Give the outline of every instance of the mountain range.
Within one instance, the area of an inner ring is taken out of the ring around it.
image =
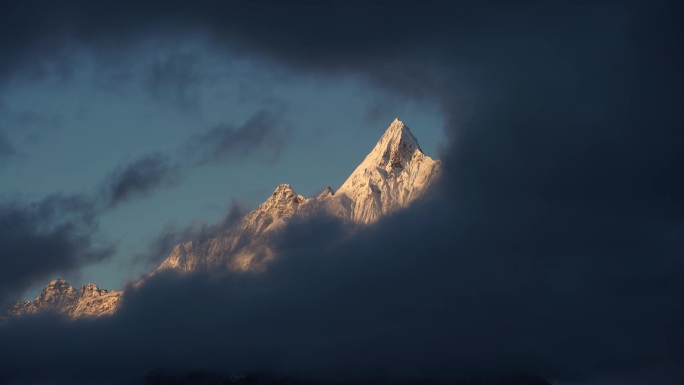
[[[341,186],[336,191],[328,186],[318,196],[307,198],[297,194],[289,184],[282,184],[260,205],[226,230],[214,237],[201,241],[190,241],[176,245],[168,256],[150,276],[167,269],[174,269],[185,272],[214,268],[242,271],[265,269],[270,261],[277,257],[271,246],[271,237],[286,225],[291,217],[305,217],[322,214],[336,216],[346,221],[367,225],[392,212],[405,207],[422,195],[440,175],[441,162],[425,155],[409,128],[396,118],[390,125],[372,150]],[[43,311],[55,311],[73,318],[109,315],[116,311],[123,297],[123,292],[102,290],[92,283],[77,289],[63,280],[57,279],[51,281],[33,301],[16,302],[7,312],[8,317]]]

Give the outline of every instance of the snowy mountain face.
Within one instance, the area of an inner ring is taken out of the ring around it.
[[[104,290],[91,283],[78,289],[74,288],[65,281],[61,279],[57,279],[51,281],[39,294],[34,301],[19,302],[13,305],[8,311],[8,315],[13,316],[17,316],[44,311],[54,311],[68,316],[73,318],[97,316],[112,314],[116,309],[121,298],[121,292]]]
[[[423,153],[416,139],[404,123],[395,119],[370,153],[336,192],[329,186],[317,197],[308,199],[296,194],[289,184],[279,185],[268,199],[229,230],[214,238],[200,243],[192,242],[177,245],[158,270],[173,268],[188,272],[198,268],[221,267],[238,270],[263,269],[268,261],[275,257],[268,244],[268,235],[286,225],[288,218],[295,216],[306,216],[324,212],[358,223],[368,224],[395,210],[405,207],[421,195],[439,174],[441,163],[430,158]]]
[[[301,205],[307,201],[303,196],[297,195],[288,184],[280,184],[268,199],[236,224],[221,235],[202,242],[187,242],[176,246],[164,262],[159,266],[158,271],[170,268],[179,269],[183,271],[191,271],[201,268],[221,266],[234,270],[245,270],[270,260],[273,256],[272,252],[266,243],[259,241],[267,239],[267,234],[285,225],[284,219],[297,214]]]
[[[397,209],[403,208],[422,195],[433,181],[439,177],[441,163],[432,159],[423,153],[416,139],[404,123],[395,119],[372,150],[336,192],[329,185],[315,198],[306,198],[295,193],[291,186],[286,184],[279,185],[267,200],[227,230],[215,237],[201,242],[191,241],[176,245],[170,254],[152,274],[169,268],[187,272],[211,268],[222,268],[239,271],[264,269],[270,260],[276,257],[269,244],[269,238],[285,226],[290,218],[295,216],[304,217],[322,213],[334,215],[355,223],[369,224]],[[119,302],[122,293],[99,290],[92,284],[78,291],[60,279],[51,282],[32,303],[28,301],[15,304],[10,313],[16,315],[35,312],[45,309],[53,309],[73,317],[109,314],[113,312]]]
[[[428,186],[439,174],[441,162],[433,160],[423,153],[416,139],[405,124],[396,118],[374,148],[337,191],[331,203],[331,208],[336,215],[363,223],[370,223],[398,208],[405,207],[424,192]]]

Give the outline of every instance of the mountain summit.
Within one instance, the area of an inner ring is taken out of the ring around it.
[[[341,210],[338,214],[359,222],[369,223],[398,208],[404,207],[424,192],[432,180],[437,177],[441,166],[441,162],[433,160],[422,152],[417,140],[406,125],[398,119],[395,119],[373,149],[337,191],[337,199]],[[345,195],[348,199],[341,197]]]
[[[341,189],[349,187],[354,177],[362,170],[367,170],[375,168],[380,168],[384,170],[388,173],[394,172],[407,166],[411,161],[415,153],[423,154],[417,140],[406,125],[398,119],[395,119],[380,139],[373,149],[342,186]]]
[[[171,268],[187,271],[203,268],[221,267],[240,270],[261,269],[275,256],[269,245],[269,236],[286,225],[289,217],[296,216],[308,216],[318,213],[327,213],[355,222],[368,224],[393,211],[406,206],[422,194],[439,174],[441,163],[425,155],[408,127],[396,118],[390,125],[372,150],[336,192],[328,186],[319,196],[307,199],[295,193],[291,186],[286,184],[279,185],[267,200],[232,227],[216,237],[199,243],[189,242],[177,246],[157,270]]]
[[[363,161],[335,192],[329,185],[316,197],[306,198],[296,193],[289,184],[280,184],[268,198],[254,210],[215,237],[200,241],[190,241],[176,245],[168,256],[151,275],[163,270],[172,269],[187,272],[204,269],[253,270],[265,269],[270,261],[277,257],[271,247],[272,236],[288,224],[288,220],[294,216],[305,217],[318,214],[335,215],[347,221],[368,224],[396,210],[406,207],[414,200],[423,194],[440,173],[441,163],[425,155],[408,127],[396,118]],[[52,281],[34,302],[16,303],[9,314],[17,315],[48,309],[56,310],[73,317],[110,314],[119,303],[120,293],[103,291],[92,285],[77,290],[63,281]]]
[[[417,140],[410,131],[409,127],[397,118],[391,124],[364,162],[371,161],[376,161],[379,167],[387,168],[395,168],[404,166],[411,158],[417,149],[422,154],[422,150],[419,145]]]

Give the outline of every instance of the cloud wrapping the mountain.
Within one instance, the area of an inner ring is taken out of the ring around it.
[[[87,264],[101,261],[113,253],[113,247],[99,241],[94,234],[97,228],[93,203],[87,198],[80,196],[72,196],[52,195],[40,201],[28,203],[14,202],[7,202],[0,204],[0,258],[3,267],[0,271],[0,304],[5,309],[26,289],[31,285],[50,279],[54,276],[80,268]]]
[[[200,222],[192,223],[186,226],[179,226],[174,223],[167,224],[157,236],[148,245],[145,251],[135,256],[134,263],[142,262],[147,265],[153,264],[156,268],[168,255],[175,245],[189,241],[202,242],[218,235],[222,232],[228,229],[248,213],[248,209],[236,201],[232,201],[230,207],[219,221],[215,223]]]
[[[0,335],[1,345],[14,347],[0,369],[9,378],[41,379],[41,374],[27,370],[38,359],[47,378],[68,383],[110,381],[141,377],[151,368],[202,369],[239,373],[264,371],[307,378],[349,380],[371,378],[394,379],[428,378],[453,379],[525,372],[554,378],[581,379],[616,371],[628,375],[654,367],[667,374],[661,384],[675,384],[681,377],[681,312],[678,297],[671,294],[684,288],[676,273],[682,267],[677,248],[678,234],[643,236],[653,224],[639,222],[618,228],[611,217],[587,224],[584,210],[604,212],[598,207],[548,214],[544,205],[485,208],[488,202],[454,201],[442,195],[386,218],[350,237],[345,224],[334,218],[319,217],[290,223],[275,244],[280,258],[265,272],[256,274],[204,272],[182,277],[169,272],[155,276],[138,289],[128,288],[123,308],[113,317],[94,321],[63,321],[45,315],[12,321]],[[669,253],[646,259],[638,245],[648,243],[672,247]],[[81,367],[67,364],[83,358],[82,351],[98,351],[98,358]],[[31,348],[33,338],[44,347],[38,352]]]
[[[6,76],[52,33],[64,31],[86,47],[109,41],[116,48],[154,28],[172,34],[191,29],[207,30],[218,46],[231,48],[312,74],[358,73],[386,91],[438,102],[447,117],[448,148],[441,156],[445,172],[432,198],[350,237],[336,219],[316,218],[289,226],[276,246],[280,257],[264,274],[199,275],[184,277],[163,274],[128,292],[122,310],[110,319],[64,322],[45,315],[13,321],[0,332],[0,379],[96,382],[139,375],[155,367],[207,368],[241,372],[258,370],[323,378],[450,378],[517,371],[567,379],[596,379],[605,374],[626,380],[655,370],[661,384],[682,383],[684,354],[683,314],[681,307],[684,221],[682,217],[683,175],[682,60],[668,3],[535,4],[517,5],[423,3],[420,7],[407,3],[264,3],[260,2],[210,3],[204,8],[177,3],[149,4],[130,13],[124,1],[98,9],[74,2],[48,23],[20,5],[1,27],[12,38],[4,41],[2,68]],[[197,141],[210,147],[204,161],[227,159],[244,154],[233,143],[252,143],[263,130],[219,127]]]

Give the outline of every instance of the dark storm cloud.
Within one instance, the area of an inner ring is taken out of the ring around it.
[[[260,110],[240,126],[226,124],[214,127],[206,133],[198,135],[191,139],[185,150],[188,154],[198,159],[199,165],[211,162],[219,162],[234,161],[249,157],[258,152],[266,161],[273,161],[277,160],[290,138],[291,130],[290,123],[283,119],[282,114],[265,110]]]
[[[180,170],[178,166],[173,164],[167,156],[159,153],[153,153],[142,157],[139,159],[116,170],[110,175],[102,193],[105,198],[108,207],[113,207],[131,199],[147,196],[153,192],[154,190],[163,186],[169,186],[178,182],[180,178],[179,174]]]
[[[19,294],[33,284],[80,268],[87,264],[100,261],[112,254],[113,250],[112,246],[100,244],[94,235],[97,225],[93,203],[83,196],[66,196],[54,195],[37,202],[27,203],[16,202],[0,203],[0,258],[3,267],[0,271],[0,305],[6,310],[9,301],[16,300]]]
[[[444,26],[438,22],[448,20],[448,16],[429,11],[440,6],[431,6],[418,10],[406,5],[374,3],[359,5],[352,2],[334,2],[324,5],[311,2],[284,3],[278,2],[230,2],[208,1],[199,6],[178,2],[148,2],[144,5],[128,1],[111,2],[97,7],[83,1],[67,1],[57,6],[45,1],[40,7],[18,4],[4,6],[2,14],[3,56],[3,69],[10,73],[33,59],[42,60],[54,58],[65,46],[58,44],[62,38],[70,38],[76,43],[92,45],[95,49],[104,50],[101,43],[117,48],[143,35],[161,31],[168,33],[186,34],[193,30],[207,31],[224,43],[237,44],[241,49],[254,51],[267,48],[279,56],[298,55],[302,49],[315,50],[322,53],[313,65],[324,62],[333,65],[342,54],[351,59],[350,50],[369,53],[389,50],[378,43],[387,43],[394,39],[403,40],[410,36],[421,39]],[[404,28],[409,20],[421,22],[425,17],[438,18],[434,23],[415,23],[414,27]],[[351,21],[357,28],[348,28]],[[382,28],[394,24],[397,28]],[[324,33],[308,33],[320,30]],[[281,31],[277,35],[271,31]]]
[[[551,377],[589,379],[605,374],[625,382],[635,374],[657,371],[659,384],[681,384],[684,355],[682,292],[683,183],[682,52],[678,45],[673,4],[628,2],[575,5],[561,3],[456,5],[436,2],[383,4],[244,2],[196,7],[174,3],[139,7],[132,13],[122,1],[105,8],[62,6],[58,17],[41,24],[41,13],[22,12],[23,4],[3,13],[5,74],[53,31],[66,30],[85,46],[102,41],[120,44],[157,28],[172,34],[191,29],[206,29],[217,44],[313,73],[355,72],[386,90],[439,103],[448,119],[444,175],[432,201],[416,206],[349,238],[344,225],[324,217],[289,227],[278,244],[280,259],[263,274],[177,277],[162,275],[128,292],[122,311],[105,321],[66,323],[39,317],[15,321],[0,332],[0,374],[6,379],[96,381],[141,373],[154,367],[213,368],[242,372],[256,370],[327,378],[409,378],[425,375],[441,378],[509,372],[531,372]],[[240,128],[218,129],[207,160],[240,155],[234,147],[221,152],[223,138],[240,138]],[[40,373],[34,369],[37,356],[45,365]]]
[[[282,376],[351,381],[372,378],[390,380],[430,378],[443,380],[486,377],[518,373],[535,373],[549,378],[584,379],[602,371],[645,372],[654,366],[664,378],[659,384],[678,384],[681,379],[681,314],[679,298],[670,291],[681,292],[681,261],[675,248],[680,234],[652,234],[649,241],[643,234],[653,223],[635,223],[627,230],[615,227],[612,218],[586,224],[583,213],[563,212],[538,220],[546,211],[517,206],[497,213],[476,203],[436,199],[385,219],[351,237],[345,224],[331,217],[292,223],[275,243],[280,258],[264,273],[224,275],[206,272],[185,276],[159,274],[137,289],[128,288],[123,308],[114,317],[95,321],[62,322],[56,319],[36,317],[13,322],[0,332],[0,345],[14,348],[0,353],[0,371],[9,379],[51,380],[66,383],[114,381],[141,376],[153,367],[238,373],[267,371]],[[646,241],[672,247],[671,253],[644,260],[639,245]],[[82,351],[98,351],[97,359],[78,366],[66,364],[82,358]],[[28,370],[38,359],[42,364],[40,372]],[[512,234],[510,229],[520,226],[520,234]],[[33,338],[43,348],[35,352]]]
[[[247,208],[239,203],[234,201],[221,219],[216,223],[198,222],[185,226],[179,226],[174,223],[167,224],[158,235],[158,236],[149,243],[144,253],[139,254],[135,256],[134,261],[137,264],[141,262],[147,265],[157,267],[169,254],[175,245],[189,241],[200,242],[216,236],[228,229],[248,213]]]

